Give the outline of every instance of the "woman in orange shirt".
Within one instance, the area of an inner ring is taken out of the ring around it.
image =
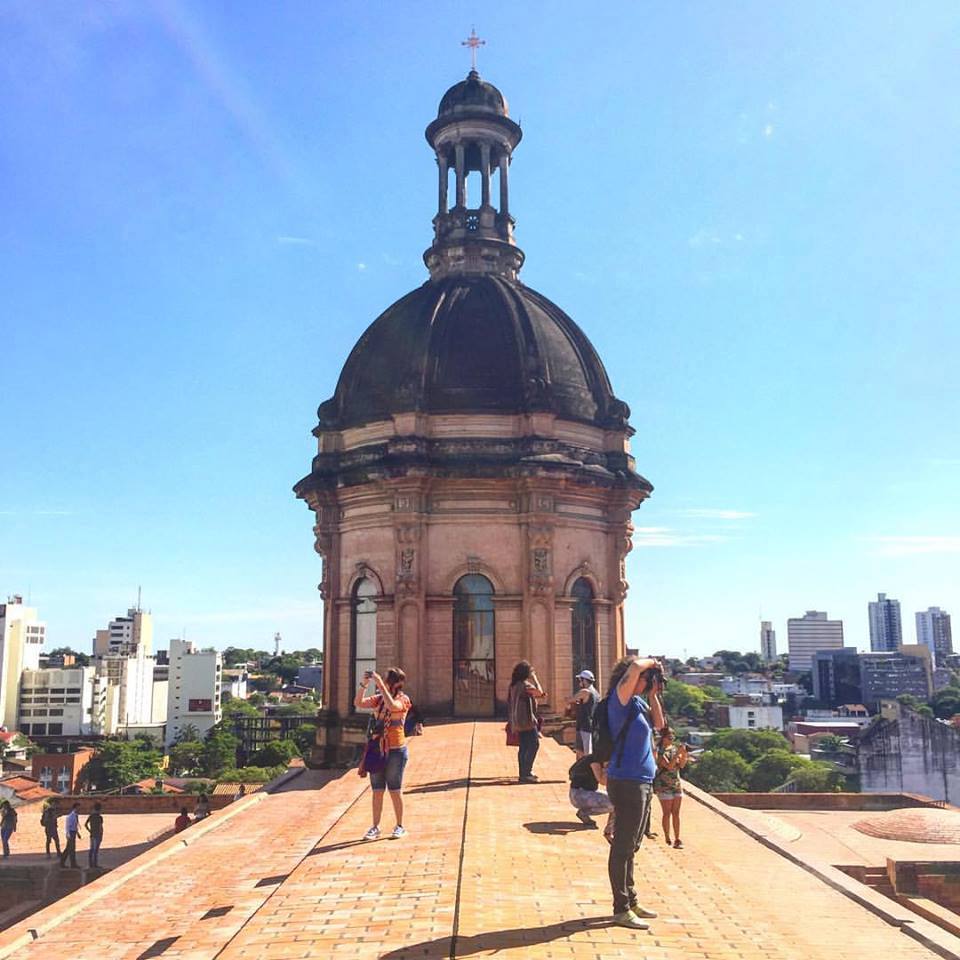
[[[392,667],[387,671],[386,682],[376,671],[365,674],[357,692],[354,703],[357,708],[373,709],[376,718],[383,722],[385,739],[388,752],[385,766],[379,771],[370,773],[372,797],[373,824],[363,837],[366,841],[380,838],[381,833],[379,825],[382,813],[385,788],[389,789],[391,801],[396,815],[396,826],[390,835],[390,839],[397,839],[405,835],[406,831],[402,824],[403,814],[402,779],[408,756],[404,726],[406,715],[413,705],[402,689],[406,678],[403,670],[398,667]],[[364,697],[364,692],[371,678],[380,692],[369,697]]]

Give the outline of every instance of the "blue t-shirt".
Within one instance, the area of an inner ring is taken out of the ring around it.
[[[656,774],[656,764],[652,748],[651,726],[649,718],[649,707],[641,697],[635,696],[623,707],[615,690],[608,699],[608,718],[611,735],[615,741],[629,715],[632,718],[623,743],[622,760],[617,762],[621,755],[620,745],[615,744],[607,772],[608,778],[652,783]]]

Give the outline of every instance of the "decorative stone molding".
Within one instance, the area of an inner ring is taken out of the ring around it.
[[[553,538],[553,527],[542,525],[530,525],[528,531],[529,555],[530,559],[528,584],[530,592],[535,595],[544,595],[552,592],[553,588],[552,552]]]
[[[618,579],[612,592],[614,600],[618,603],[623,603],[629,590],[629,583],[626,578],[626,557],[633,548],[632,539],[633,526],[629,523],[624,526],[622,534],[617,538],[617,551]]]
[[[584,560],[569,573],[564,583],[563,592],[563,597],[571,598],[573,586],[577,580],[582,578],[587,580],[593,589],[595,599],[601,597],[603,593],[602,581],[593,567],[588,560]]]
[[[398,594],[408,596],[417,592],[419,583],[418,556],[419,543],[421,535],[421,528],[417,525],[405,525],[396,528],[397,557],[396,580]]]

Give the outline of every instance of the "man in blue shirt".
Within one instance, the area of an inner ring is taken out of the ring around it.
[[[614,739],[614,748],[607,771],[607,793],[614,806],[615,830],[608,861],[608,870],[613,896],[614,923],[637,930],[649,928],[644,918],[655,918],[656,913],[639,905],[634,884],[634,856],[640,845],[651,799],[652,783],[656,773],[652,731],[666,725],[660,696],[663,682],[662,667],[657,660],[628,657],[620,661],[611,673],[607,704],[609,728]]]

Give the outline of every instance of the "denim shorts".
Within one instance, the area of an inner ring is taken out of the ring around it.
[[[372,790],[382,792],[385,788],[395,792],[401,790],[404,770],[408,759],[408,750],[406,744],[402,747],[391,749],[388,754],[385,767],[378,772],[370,772],[370,782]]]
[[[676,791],[657,791],[656,795],[659,799],[668,801],[676,799],[681,799],[683,795],[682,790],[678,790]]]

